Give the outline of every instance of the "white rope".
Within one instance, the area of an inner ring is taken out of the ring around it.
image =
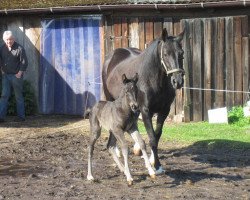
[[[231,93],[243,93],[250,94],[250,92],[248,91],[244,91],[230,90],[216,89],[199,88],[195,87],[182,87],[185,89],[193,90],[208,91],[222,92]]]
[[[102,83],[94,82],[90,81],[92,82],[88,81],[89,86],[90,85],[93,84],[97,84],[102,85]]]

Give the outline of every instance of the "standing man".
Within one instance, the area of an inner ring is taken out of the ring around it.
[[[5,31],[3,34],[3,39],[5,43],[4,45],[0,47],[0,67],[2,75],[2,91],[0,101],[0,122],[4,122],[4,119],[7,113],[8,103],[9,98],[11,94],[11,85],[13,88],[16,100],[17,118],[15,121],[25,121],[25,110],[23,92],[23,74],[27,67],[28,63],[24,48],[19,44],[15,40],[13,35],[11,31]]]

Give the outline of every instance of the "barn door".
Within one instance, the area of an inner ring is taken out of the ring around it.
[[[40,90],[39,103],[40,112],[44,114],[63,114],[82,115],[85,108],[93,104],[100,99],[101,91],[101,46],[100,37],[101,17],[97,16],[88,16],[90,17],[72,18],[66,18],[46,20],[42,20],[41,53],[40,78],[39,83]]]
[[[243,16],[237,16],[235,17],[209,18],[203,19],[186,19],[181,21],[182,26],[185,27],[186,32],[185,37],[183,42],[185,54],[184,64],[186,73],[184,96],[184,106],[185,120],[200,121],[207,119],[207,109],[216,108],[226,106],[230,108],[237,105],[241,105],[245,103],[247,98],[247,94],[238,91],[248,91],[249,79],[248,45],[248,26],[247,17]]]

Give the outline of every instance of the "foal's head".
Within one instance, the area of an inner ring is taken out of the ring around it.
[[[128,79],[125,74],[122,75],[122,79],[124,86],[123,88],[124,92],[124,98],[126,98],[126,101],[129,106],[133,112],[137,113],[139,109],[137,101],[137,97],[138,89],[136,85],[136,84],[138,80],[138,74],[136,73],[134,77],[132,79]]]
[[[183,38],[184,32],[184,31],[177,36],[176,37],[170,36],[168,36],[167,30],[163,28],[162,36],[158,48],[158,52],[160,56],[161,62],[163,69],[167,75],[167,76],[171,77],[171,83],[173,87],[173,88],[178,89],[182,87],[184,82],[183,76],[184,76],[183,62],[183,58],[184,52],[182,48],[181,42]]]

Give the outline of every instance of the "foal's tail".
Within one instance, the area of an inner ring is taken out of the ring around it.
[[[91,112],[91,108],[87,108],[84,113],[83,117],[85,118],[83,119],[89,118],[89,116]]]

